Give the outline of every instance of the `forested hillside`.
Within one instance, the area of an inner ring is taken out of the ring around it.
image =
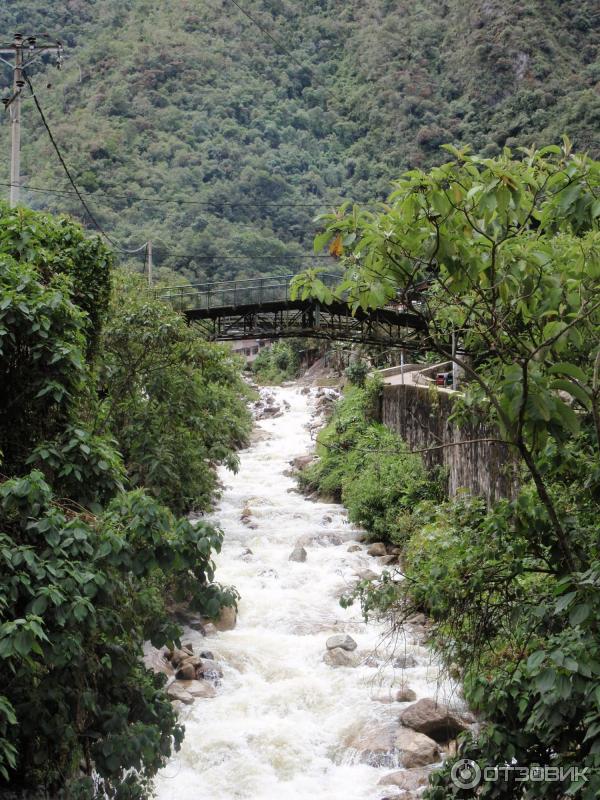
[[[30,74],[59,145],[102,225],[127,248],[153,239],[156,261],[196,280],[301,269],[311,251],[314,215],[345,197],[363,201],[386,196],[392,177],[413,166],[428,167],[443,159],[442,142],[471,143],[480,153],[493,154],[503,146],[553,142],[567,131],[577,149],[600,153],[597,130],[600,120],[598,45],[600,18],[595,0],[447,0],[304,0],[300,3],[289,0],[130,0],[7,0],[0,10],[0,29],[6,42],[16,30],[61,38],[69,55],[62,73],[47,65],[32,67]],[[24,104],[23,174],[28,185],[49,190],[70,190],[32,101]],[[25,196],[29,204],[86,218],[75,195],[28,191]],[[6,117],[0,142],[0,181],[8,182],[9,130]],[[6,67],[2,81],[7,95],[11,72]]]

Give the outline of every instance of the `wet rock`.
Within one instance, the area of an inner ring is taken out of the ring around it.
[[[425,614],[421,613],[415,613],[411,615],[405,620],[410,624],[417,625],[424,625],[427,621]]]
[[[253,555],[253,551],[249,548],[245,548],[242,552],[240,556],[241,559],[247,561],[252,559]]]
[[[393,555],[388,555],[384,556],[379,559],[379,563],[385,566],[386,566],[397,563],[398,561],[397,556]]]
[[[417,698],[416,692],[407,686],[401,688],[396,692],[395,699],[398,702],[414,702]]]
[[[346,634],[338,634],[331,636],[327,639],[326,644],[327,649],[330,650],[337,648],[341,648],[347,651],[354,651],[357,647],[357,643],[353,638]]]
[[[297,471],[301,471],[307,468],[311,464],[315,461],[316,457],[312,454],[308,454],[293,458],[290,462],[291,466]]]
[[[358,552],[362,550],[361,546],[358,544],[352,544],[347,548],[347,552],[351,553],[354,552]]]
[[[196,666],[191,663],[183,663],[177,671],[176,674],[176,679],[180,681],[192,680],[196,678]]]
[[[235,608],[231,606],[226,606],[221,609],[217,618],[212,622],[217,631],[226,631],[235,628],[237,620],[237,612]]]
[[[361,581],[371,581],[375,580],[379,577],[376,573],[368,569],[367,569],[354,573]]]
[[[418,664],[417,659],[413,655],[409,654],[401,654],[403,655],[396,656],[392,662],[392,666],[399,669],[406,669],[416,667]]]
[[[327,650],[323,657],[323,661],[331,667],[354,667],[358,665],[358,659],[355,654],[338,647],[333,649]]]
[[[201,674],[205,680],[209,681],[214,684],[219,684],[220,680],[223,676],[223,671],[221,666],[215,661],[211,659],[204,659],[201,670]]]
[[[166,692],[170,699],[178,701],[186,705],[191,705],[194,701],[193,697],[186,689],[181,681],[175,681],[168,686]]]
[[[203,659],[214,661],[215,659],[214,655],[212,651],[206,651],[206,650],[200,652],[199,656]]]
[[[206,637],[214,635],[217,633],[217,629],[215,625],[212,623],[205,623],[203,627],[204,633]]]
[[[329,515],[327,514],[323,516],[322,521],[323,524],[330,524],[333,520],[333,518]]]
[[[289,557],[289,561],[301,562],[305,562],[307,558],[307,553],[306,549],[302,546],[297,544],[294,548],[292,552]]]
[[[172,650],[168,650],[166,653],[166,657],[171,663],[175,668],[179,667],[185,660],[193,656],[192,651],[187,649],[181,648],[175,648]]]
[[[385,785],[395,786],[405,791],[414,791],[428,784],[428,779],[429,771],[424,768],[412,768],[390,773],[379,780],[379,785]]]
[[[374,557],[385,556],[387,552],[385,544],[381,542],[377,542],[370,545],[367,550],[367,554]]]
[[[189,680],[189,681],[178,682],[188,694],[193,698],[210,698],[215,696],[216,692],[213,686],[205,680]]]
[[[454,738],[461,732],[467,729],[468,725],[459,715],[454,713],[446,706],[430,698],[424,698],[405,709],[400,715],[400,721],[404,726],[420,733],[428,735],[437,741],[444,742]]]
[[[439,761],[441,755],[439,747],[436,741],[423,734],[407,728],[400,728],[395,736],[394,742],[395,746],[399,753],[399,758],[401,765],[408,769],[427,765]]]

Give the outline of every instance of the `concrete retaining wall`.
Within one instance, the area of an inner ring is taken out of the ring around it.
[[[385,425],[399,434],[408,444],[411,450],[434,448],[440,445],[478,439],[492,438],[497,434],[476,418],[461,428],[449,420],[454,400],[452,393],[414,385],[384,385],[381,399],[380,418]],[[484,497],[489,504],[500,498],[513,496],[516,484],[515,463],[506,446],[487,442],[478,442],[471,444],[454,445],[430,450],[421,454],[427,466],[433,468],[440,465],[446,468],[448,473],[448,492],[451,497],[464,490],[472,494]]]

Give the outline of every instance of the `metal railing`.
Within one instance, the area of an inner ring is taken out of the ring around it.
[[[158,291],[158,297],[172,304],[177,310],[202,310],[234,308],[246,306],[260,306],[266,303],[275,302],[286,303],[291,300],[290,287],[295,274],[275,276],[209,283],[190,284],[171,287]],[[340,277],[332,274],[320,274],[319,279],[331,289],[340,281]]]

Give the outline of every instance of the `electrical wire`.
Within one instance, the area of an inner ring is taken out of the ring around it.
[[[60,149],[53,134],[41,105],[35,93],[34,87],[25,70],[23,69],[22,74],[31,92],[31,94],[43,124],[49,137],[57,156],[74,191],[92,223],[111,245],[117,250],[123,253],[130,254],[134,254],[147,249],[147,242],[138,248],[132,249],[123,248],[114,241],[106,232],[97,220],[80,191],[73,178],[70,170],[63,157]]]
[[[130,202],[145,202],[153,204],[174,204],[209,207],[217,207],[221,206],[232,207],[249,207],[258,208],[262,207],[275,208],[294,208],[299,207],[316,209],[333,204],[326,201],[311,203],[280,203],[272,201],[262,203],[258,202],[244,201],[237,202],[233,201],[200,201],[181,198],[153,198],[130,194],[126,195],[114,194],[105,190],[99,190],[104,197],[114,200],[122,200]],[[96,197],[91,193],[70,191],[65,189],[56,189],[20,184],[20,188],[34,192],[69,196],[76,195],[90,196]],[[0,186],[10,187],[14,185],[6,182],[0,182]]]

